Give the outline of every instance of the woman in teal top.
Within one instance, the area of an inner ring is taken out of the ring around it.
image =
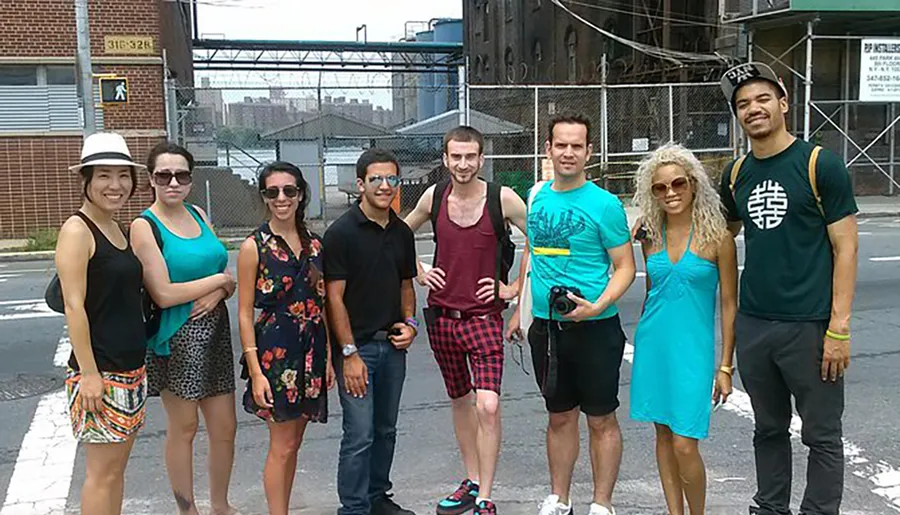
[[[707,436],[712,402],[725,402],[732,389],[731,382],[737,285],[736,249],[722,212],[718,194],[697,158],[682,146],[669,144],[650,154],[640,166],[635,179],[635,203],[640,207],[644,233],[641,243],[647,270],[646,281],[647,295],[635,335],[634,365],[632,371],[630,415],[633,419],[655,423],[657,460],[669,514],[683,515],[685,498],[691,514],[705,514],[706,474],[698,443]],[[723,349],[720,367],[715,368],[715,310],[717,289],[721,296]]]
[[[151,151],[148,163],[156,200],[132,225],[132,243],[144,269],[144,283],[153,300],[160,307],[158,331],[148,335],[147,371],[149,396],[161,396],[168,417],[166,447],[166,466],[179,513],[183,515],[196,515],[193,488],[193,441],[198,425],[198,410],[202,411],[210,442],[209,474],[212,514],[232,514],[226,497],[233,463],[236,420],[234,394],[235,388],[234,365],[229,317],[225,302],[234,292],[236,282],[226,270],[228,259],[226,250],[211,229],[205,215],[199,208],[185,203],[192,181],[193,157],[187,150],[175,144],[162,143]]]

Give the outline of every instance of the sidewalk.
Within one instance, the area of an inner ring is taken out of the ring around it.
[[[859,210],[859,219],[900,217],[900,196],[893,197],[881,196],[856,197]],[[26,246],[27,240],[22,239],[0,240],[0,262],[35,261],[51,261],[54,257],[54,251],[24,252],[15,250]],[[416,233],[416,239],[420,241],[432,239],[429,223]],[[630,227],[638,215],[637,208],[629,205],[626,200],[626,211]],[[320,221],[310,220],[310,228],[319,234],[324,234],[326,227]],[[244,238],[224,238],[228,241],[240,241]],[[515,235],[520,231],[514,230]]]

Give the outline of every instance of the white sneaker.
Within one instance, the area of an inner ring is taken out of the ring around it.
[[[571,504],[567,505],[561,503],[558,495],[552,494],[547,497],[540,505],[539,515],[574,515]]]
[[[604,506],[596,503],[592,503],[590,507],[589,515],[615,515],[615,510],[613,509],[607,508]]]

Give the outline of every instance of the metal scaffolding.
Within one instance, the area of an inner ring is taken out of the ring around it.
[[[897,148],[896,127],[900,119],[896,103],[863,101],[851,99],[850,76],[851,46],[852,42],[879,36],[819,34],[815,30],[818,18],[805,21],[805,35],[778,55],[768,50],[757,41],[755,28],[750,27],[748,31],[748,60],[760,59],[756,54],[782,66],[801,81],[803,94],[802,138],[809,141],[827,128],[832,128],[842,137],[840,153],[849,169],[861,166],[860,161],[872,166],[888,179],[887,195],[895,195],[900,187],[895,173],[900,166],[896,153]],[[815,41],[837,40],[845,42],[840,100],[814,99],[814,83],[813,78]],[[885,105],[885,127],[875,136],[864,142],[858,134],[855,138],[850,131],[851,108],[863,105]],[[805,46],[803,70],[798,70],[793,63],[786,62],[785,58],[801,46]],[[879,159],[871,154],[871,150],[886,136],[889,149],[887,160]],[[816,127],[812,128],[812,120],[817,114],[824,120]],[[794,96],[799,96],[798,88],[794,88]],[[840,120],[834,121],[836,115],[840,115]],[[857,152],[854,156],[849,147]]]
[[[408,42],[337,42],[311,41],[226,40],[202,39],[193,42],[193,57],[195,70],[308,71],[341,72],[444,72],[455,69],[462,64],[462,44],[454,43]]]

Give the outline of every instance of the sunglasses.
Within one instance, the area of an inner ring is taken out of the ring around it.
[[[168,186],[171,182],[173,177],[175,178],[178,184],[184,186],[192,183],[192,174],[190,171],[180,170],[177,171],[164,170],[160,171],[156,171],[152,174],[154,183],[158,186]]]
[[[685,177],[678,177],[670,183],[654,183],[651,187],[652,194],[658,199],[664,198],[668,194],[669,188],[676,194],[684,193],[689,188],[689,180]]]
[[[396,175],[391,175],[385,176],[375,175],[367,178],[368,183],[371,185],[378,185],[383,182],[387,183],[390,188],[396,188],[400,183],[400,177]]]
[[[260,191],[265,198],[272,200],[277,199],[280,193],[283,192],[286,197],[292,199],[298,197],[300,194],[300,189],[294,185],[286,185],[281,188],[273,186]]]

